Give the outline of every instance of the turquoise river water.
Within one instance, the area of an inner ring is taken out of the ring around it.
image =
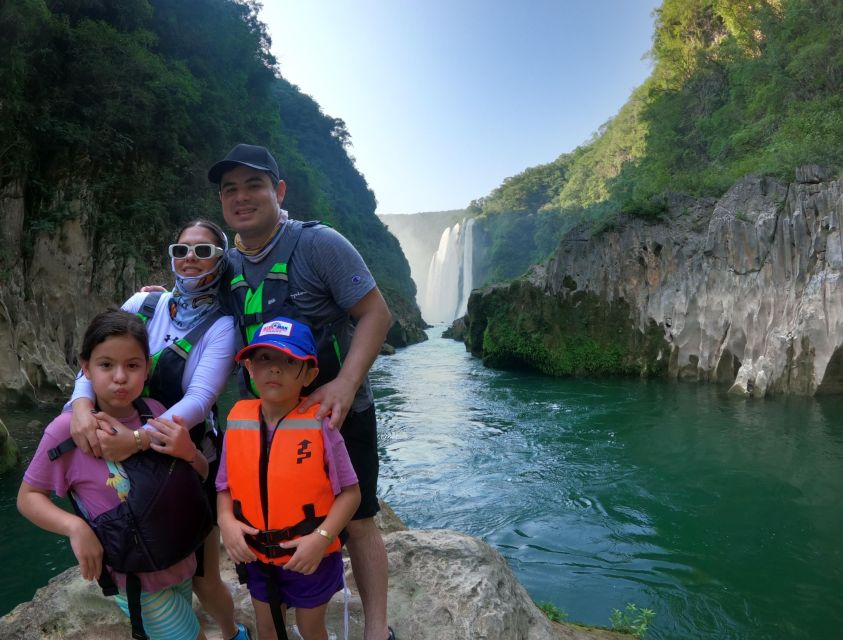
[[[822,639],[843,637],[843,398],[748,400],[729,397],[722,387],[633,380],[570,380],[486,369],[458,343],[438,337],[442,329],[432,329],[431,340],[378,360],[372,371],[380,423],[381,470],[380,493],[411,527],[456,529],[480,537],[500,551],[535,601],[551,601],[576,622],[608,626],[610,613],[630,602],[656,611],[647,639]],[[74,561],[64,541],[31,527],[17,515],[13,502],[22,469],[0,477],[0,551],[5,573],[0,585],[0,615],[31,596],[35,589]],[[30,418],[49,419],[49,413],[21,409],[2,416],[28,456],[37,442],[37,431],[24,426]]]

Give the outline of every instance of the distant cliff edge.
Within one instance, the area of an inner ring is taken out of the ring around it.
[[[579,227],[566,234],[554,256],[521,279],[475,291],[469,302],[465,338],[467,349],[493,367],[526,367],[554,375],[597,374],[628,374],[729,384],[733,393],[759,397],[777,393],[808,395],[843,392],[843,296],[840,279],[843,268],[843,181],[834,179],[820,166],[798,168],[795,182],[787,184],[765,177],[744,177],[719,199],[671,195],[667,212],[658,221],[624,217],[614,227],[592,236]]]

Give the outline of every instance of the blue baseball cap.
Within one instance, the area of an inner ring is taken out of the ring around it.
[[[304,360],[313,360],[314,364],[318,364],[316,345],[313,335],[308,325],[286,317],[278,317],[264,324],[257,330],[249,344],[238,352],[234,358],[238,362],[247,357],[249,352],[260,347],[272,348],[283,352],[297,359]]]

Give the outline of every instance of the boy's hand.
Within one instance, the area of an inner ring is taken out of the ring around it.
[[[69,538],[72,550],[79,564],[82,577],[86,580],[94,580],[99,578],[102,570],[103,548],[90,526],[80,518],[71,531]]]
[[[251,562],[258,559],[246,542],[244,538],[245,534],[256,535],[260,531],[239,521],[233,517],[220,517],[218,519],[222,540],[228,554],[234,562]]]
[[[330,543],[328,539],[318,533],[315,532],[290,541],[280,543],[280,546],[287,549],[295,549],[295,552],[291,558],[283,567],[284,569],[297,572],[305,575],[309,575],[315,572],[322,560],[325,552]]]

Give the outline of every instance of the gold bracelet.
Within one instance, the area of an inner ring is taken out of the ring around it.
[[[324,537],[329,541],[329,543],[333,542],[335,538],[335,536],[331,534],[326,530],[321,528],[316,528],[315,532]]]
[[[143,451],[143,445],[140,434],[140,430],[136,428],[133,432],[135,442],[138,452]]]

